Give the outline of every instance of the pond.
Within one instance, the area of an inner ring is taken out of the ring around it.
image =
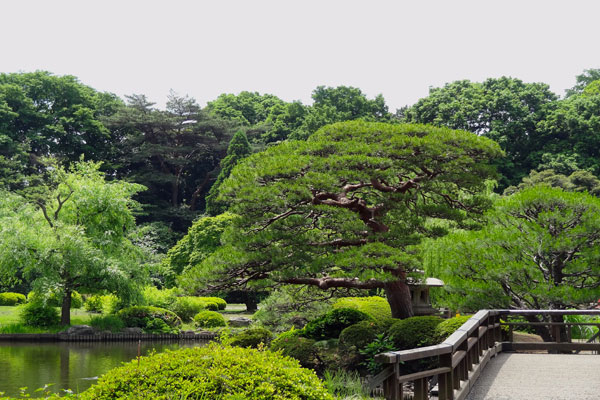
[[[97,381],[98,377],[109,370],[137,357],[138,349],[138,342],[58,342],[44,343],[18,342],[0,342],[0,392],[4,392],[5,396],[19,396],[20,388],[27,387],[32,397],[36,396],[35,389],[43,387],[48,384],[52,384],[51,389],[55,392],[60,392],[64,389],[71,389],[75,394],[84,391]],[[141,342],[141,354],[145,355],[154,350],[157,352],[184,347],[202,346],[209,342],[185,341],[183,342]]]

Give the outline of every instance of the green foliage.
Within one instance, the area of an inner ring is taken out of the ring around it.
[[[440,343],[446,339],[466,322],[470,319],[470,316],[458,316],[451,318],[447,319],[438,324],[435,330],[436,343]]]
[[[199,298],[209,303],[213,303],[217,305],[218,310],[225,310],[227,306],[227,302],[222,298],[218,297],[201,297]]]
[[[436,329],[439,324],[443,321],[440,317],[434,316],[418,316],[401,320],[394,323],[388,330],[388,334],[394,345],[396,350],[402,350],[433,345],[437,344]]]
[[[27,296],[28,301],[38,301],[46,302],[47,305],[54,307],[61,307],[63,299],[63,294],[57,291],[50,291],[43,294],[39,294],[32,291]],[[74,291],[71,294],[71,309],[77,309],[83,307],[83,298],[78,292]]]
[[[49,167],[50,181],[44,191],[30,200],[9,196],[1,196],[0,202],[0,237],[0,280],[27,280],[33,284],[35,293],[47,293],[59,288],[63,296],[69,296],[75,289],[92,293],[102,290],[118,292],[123,299],[135,292],[136,284],[144,279],[144,271],[137,266],[139,252],[127,238],[127,231],[134,226],[133,210],[137,208],[137,203],[131,199],[133,195],[142,190],[141,186],[121,181],[106,182],[97,163],[79,162],[67,170],[57,166]],[[68,301],[63,303],[61,322],[64,326],[70,323]]]
[[[583,307],[598,300],[598,288],[600,272],[598,246],[600,242],[600,200],[587,194],[567,192],[560,189],[540,186],[523,190],[511,196],[500,199],[495,208],[486,215],[487,224],[480,232],[459,232],[432,244],[427,253],[426,264],[428,272],[444,280],[449,294],[445,301],[458,309],[485,308],[560,309]]]
[[[162,308],[171,309],[171,306],[175,303],[177,298],[175,289],[159,289],[154,286],[147,286],[143,289],[142,293],[144,304],[147,305]]]
[[[595,326],[587,325],[573,325],[571,328],[571,335],[572,339],[582,339],[587,340],[591,339],[594,335],[598,333],[599,325]],[[563,318],[563,322],[568,323],[595,323],[600,324],[600,319],[599,317],[580,315],[564,315]]]
[[[330,311],[314,320],[309,322],[304,329],[304,336],[315,340],[334,339],[339,337],[342,330],[361,321],[370,320],[370,316],[365,313],[351,308],[338,308]]]
[[[175,301],[171,307],[171,310],[177,314],[184,322],[192,321],[193,317],[201,311],[207,309],[212,309],[208,307],[212,307],[214,312],[218,308],[216,304],[211,302],[206,301],[202,298],[198,297],[187,296],[185,297],[177,297]]]
[[[596,81],[600,79],[600,69],[585,69],[581,75],[576,76],[576,82],[575,86],[567,90],[566,91],[566,97],[570,97],[585,92],[586,87]]]
[[[220,162],[221,170],[215,182],[206,197],[206,213],[211,216],[216,216],[225,212],[228,205],[221,201],[217,200],[219,193],[219,189],[224,180],[229,177],[232,170],[239,161],[251,154],[251,150],[250,145],[246,136],[242,131],[236,132],[228,146],[227,156]]]
[[[363,364],[372,375],[379,373],[384,367],[381,363],[375,361],[375,356],[388,351],[397,350],[392,339],[382,332],[376,336],[375,339],[366,345],[363,349],[358,352],[365,357]]]
[[[42,302],[37,302],[33,301],[21,306],[20,313],[20,319],[23,324],[35,327],[42,327],[46,328],[58,325],[60,322],[60,317],[56,308],[45,304]]]
[[[237,347],[223,347],[217,344],[211,344],[207,346],[166,352],[142,358],[138,368],[136,360],[110,371],[101,378],[97,384],[81,394],[82,400],[133,399],[149,399],[164,400],[176,398],[199,399],[215,399],[219,398],[256,400],[263,399],[286,400],[333,400],[332,396],[325,390],[314,372],[300,368],[296,361],[271,352]]]
[[[161,308],[149,306],[133,306],[121,310],[116,314],[124,323],[128,327],[135,327],[146,328],[149,323],[156,324],[152,321],[158,319],[162,320],[168,327],[173,328],[181,325],[182,321],[174,312]]]
[[[321,298],[319,289],[308,287],[285,287],[274,291],[264,300],[260,304],[260,309],[252,316],[253,320],[275,332],[282,332],[294,328],[302,328],[307,323],[330,310],[332,301],[328,298]]]
[[[375,340],[381,329],[382,328],[372,321],[361,321],[342,330],[339,336],[339,343],[342,348],[351,349],[353,348],[356,351],[363,349],[370,343]]]
[[[110,314],[118,311],[120,304],[118,297],[114,295],[97,295],[99,294],[90,296],[86,299],[84,303],[84,307],[86,311],[95,312],[101,312],[106,314]]]
[[[346,297],[338,299],[333,305],[334,308],[352,308],[363,312],[371,317],[371,319],[384,326],[391,322],[391,309],[389,304],[386,299],[378,296],[372,296],[370,297]]]
[[[264,328],[260,327],[247,329],[233,336],[229,344],[233,346],[258,348],[261,343],[264,347],[268,347],[273,335],[270,331]]]
[[[27,301],[26,296],[20,293],[6,292],[2,293],[0,293],[0,306],[14,306],[16,305],[25,303]]]
[[[211,328],[222,327],[226,326],[226,322],[224,317],[219,313],[215,311],[202,311],[195,315],[193,319],[195,326],[202,328]]]
[[[110,331],[114,333],[122,331],[125,327],[125,323],[123,321],[119,316],[115,315],[105,315],[101,316],[92,316],[89,321],[89,324],[97,330],[102,331]]]
[[[568,176],[558,173],[551,169],[539,171],[531,171],[529,176],[523,178],[522,182],[516,186],[511,186],[505,189],[504,195],[511,195],[521,190],[537,186],[544,186],[560,188],[566,191],[583,192],[587,191],[590,195],[600,196],[600,180],[589,171],[576,170]]]
[[[502,155],[499,147],[490,140],[465,132],[420,125],[397,125],[356,121],[330,125],[311,136],[306,142],[297,141],[285,142],[248,157],[236,167],[221,187],[222,198],[232,202],[231,211],[239,216],[221,238],[223,246],[193,270],[196,285],[223,290],[238,286],[250,279],[251,285],[290,284],[311,284],[322,288],[339,287],[363,289],[383,288],[403,282],[397,276],[416,275],[420,262],[413,246],[425,238],[443,235],[453,226],[472,227],[474,217],[490,206],[484,181],[494,175],[489,159]],[[408,306],[406,297],[396,303]],[[397,317],[403,310],[392,310]]]
[[[320,363],[315,345],[315,340],[310,339],[292,334],[283,333],[271,343],[271,350],[275,351],[279,351],[284,355],[291,357],[299,361],[300,365],[306,368],[316,369]]]
[[[363,380],[357,371],[347,371],[343,369],[339,369],[337,370],[325,370],[323,376],[323,384],[331,394],[335,395],[337,399],[352,400],[372,400],[371,391],[363,384]]]
[[[428,97],[421,99],[414,105],[407,109],[404,117],[407,122],[426,123],[458,129],[463,129],[495,140],[506,153],[506,158],[499,161],[499,170],[505,176],[500,183],[502,187],[515,184],[531,170],[538,167],[540,151],[547,144],[542,141],[538,132],[538,124],[545,119],[552,103],[556,101],[557,96],[551,92],[548,85],[541,83],[526,83],[514,78],[503,77],[488,79],[481,83],[465,80],[448,83],[444,87],[431,89]]]

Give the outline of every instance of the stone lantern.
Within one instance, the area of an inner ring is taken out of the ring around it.
[[[417,280],[408,283],[410,290],[412,306],[414,315],[417,316],[438,314],[439,310],[433,308],[431,304],[429,290],[432,287],[444,287],[444,282],[436,278],[426,278],[423,280]]]

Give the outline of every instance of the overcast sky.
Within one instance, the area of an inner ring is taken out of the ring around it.
[[[308,105],[312,91],[317,85],[358,87],[370,97],[383,93],[391,111],[427,95],[429,87],[460,79],[481,81],[488,77],[511,76],[530,82],[545,82],[559,95],[574,84],[574,77],[587,68],[600,68],[600,22],[600,1],[477,0],[471,1],[296,0],[183,1],[91,0],[53,1],[0,0],[0,72],[47,70],[59,75],[70,74],[98,90],[118,94],[145,94],[160,105],[164,104],[169,89],[195,97],[202,106],[222,93],[238,93],[243,90],[274,94],[288,101],[299,100]]]

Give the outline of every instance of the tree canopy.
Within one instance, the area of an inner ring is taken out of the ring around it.
[[[482,308],[551,309],[563,309],[583,307],[597,301],[600,285],[600,199],[585,193],[566,192],[559,188],[537,186],[525,189],[511,196],[499,199],[495,207],[486,214],[487,223],[481,231],[457,232],[434,242],[429,249],[427,265],[428,272],[444,280],[452,295],[450,299],[454,306],[469,310]],[[548,339],[549,332],[540,331]]]
[[[395,317],[411,316],[410,296],[407,284],[420,265],[413,249],[423,238],[444,235],[449,226],[471,227],[473,219],[489,206],[489,198],[483,194],[486,179],[494,176],[489,160],[502,155],[499,147],[492,141],[466,132],[421,125],[396,125],[358,121],[328,125],[305,141],[285,142],[249,157],[236,166],[221,188],[222,197],[232,204],[230,210],[239,217],[221,239],[225,245],[196,268],[198,284],[215,289],[242,287],[254,280],[260,285],[295,284],[315,285],[323,289],[339,287],[365,289],[385,289]]]
[[[138,251],[127,238],[127,233],[135,224],[132,211],[139,206],[130,197],[142,190],[143,186],[120,181],[106,182],[97,163],[82,162],[74,164],[70,171],[56,165],[50,173],[50,180],[45,193],[29,200],[4,192],[0,199],[0,280],[11,282],[20,277],[33,283],[34,290],[39,293],[47,293],[50,289],[63,295],[61,324],[70,324],[71,293],[76,290],[85,293],[93,293],[103,290],[118,292],[123,299],[133,291],[132,287],[144,277],[144,271],[137,265],[140,258]]]

